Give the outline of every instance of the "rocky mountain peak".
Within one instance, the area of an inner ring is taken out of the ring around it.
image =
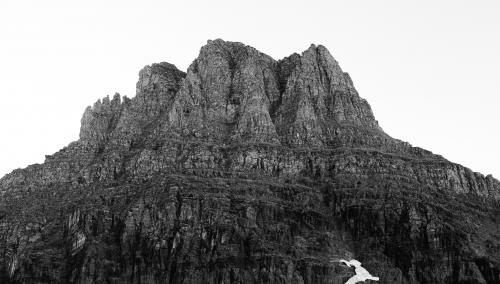
[[[279,142],[269,111],[272,104],[278,100],[279,96],[276,77],[276,62],[271,57],[259,52],[253,48],[240,43],[226,42],[219,39],[207,43],[201,50],[199,56],[188,69],[186,79],[177,96],[170,117],[172,127],[185,135],[227,141],[246,139],[253,141]]]
[[[379,126],[368,103],[360,97],[351,80],[324,46],[311,45],[306,51],[277,60],[244,44],[217,39],[207,43],[185,73],[168,63],[151,64],[140,71],[135,96],[130,99],[116,94],[98,101],[86,109],[81,121],[80,139],[46,158],[45,162],[16,170],[0,179],[0,283],[343,283],[354,274],[344,263],[359,263],[382,283],[488,283],[500,283],[500,182],[491,176],[483,176],[431,152],[390,137]]]
[[[177,96],[170,117],[172,126],[187,135],[230,141],[238,140],[283,143],[287,145],[319,145],[326,144],[335,139],[331,134],[335,125],[348,123],[361,127],[380,130],[367,102],[359,97],[349,76],[341,70],[338,64],[325,47],[312,45],[300,55],[295,54],[282,60],[277,61],[253,48],[240,43],[228,42],[217,39],[202,47],[199,56],[189,68],[186,79]]]
[[[184,72],[177,69],[175,65],[165,62],[160,63],[155,63],[150,66],[145,66],[139,73],[139,79],[136,85],[136,94],[138,95],[146,93],[156,91],[163,92],[176,90],[179,88],[180,78],[185,76]]]
[[[80,139],[85,140],[98,142],[103,140],[109,133],[109,130],[114,128],[121,113],[122,109],[121,98],[117,92],[111,101],[108,96],[101,100],[96,101],[93,106],[88,106],[83,115],[81,120]]]
[[[289,144],[303,144],[322,145],[329,144],[336,139],[335,134],[335,127],[341,124],[348,124],[367,129],[381,131],[368,103],[358,95],[348,74],[343,72],[338,63],[324,46],[317,46],[313,44],[299,56],[294,56],[284,59],[280,63],[286,66],[287,83],[283,91],[281,105],[279,109],[278,123],[279,132],[284,140]]]

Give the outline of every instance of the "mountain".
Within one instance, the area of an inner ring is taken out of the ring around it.
[[[0,283],[345,283],[355,272],[338,261],[356,259],[381,283],[500,283],[500,182],[490,176],[484,176],[435,154],[391,137],[378,124],[367,101],[359,96],[349,75],[343,71],[325,47],[312,45],[301,54],[295,54],[278,61],[244,44],[217,39],[207,43],[185,73],[168,63],[153,64],[140,70],[135,97],[106,97],[85,110],[81,121],[80,138],[55,154],[47,156],[45,162],[14,171],[0,179]]]

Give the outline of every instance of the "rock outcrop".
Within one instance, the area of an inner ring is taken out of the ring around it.
[[[355,272],[331,259],[356,259],[382,283],[500,283],[500,181],[481,175],[432,153],[391,137],[379,126],[368,103],[358,95],[349,75],[343,71],[325,47],[312,45],[305,51],[277,61],[251,47],[218,39],[207,43],[185,74],[169,63],[152,64],[140,71],[135,97],[106,97],[84,111],[79,139],[46,159],[43,164],[16,170],[0,179],[0,283],[345,283]]]

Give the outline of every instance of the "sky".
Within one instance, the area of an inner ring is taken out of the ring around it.
[[[117,93],[133,98],[139,70],[148,64],[166,61],[185,71],[208,39],[221,38],[228,41],[239,41],[252,46],[276,59],[304,51],[312,43],[326,46],[344,70],[350,74],[361,97],[368,100],[381,127],[392,136],[429,150],[473,170],[500,178],[500,16],[500,1],[475,0],[407,1],[400,0],[294,1],[229,0],[193,1],[106,1],[0,0],[0,177],[17,168],[44,161],[44,156],[55,152],[78,138],[81,117],[85,108],[100,98]]]

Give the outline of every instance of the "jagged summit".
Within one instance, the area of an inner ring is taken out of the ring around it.
[[[108,96],[85,109],[81,122],[80,138],[55,154],[47,156],[44,163],[17,170],[0,179],[0,283],[341,283],[353,276],[353,272],[332,259],[358,260],[383,283],[500,283],[500,182],[490,176],[485,177],[428,151],[390,137],[379,126],[368,103],[359,96],[349,75],[343,71],[325,47],[313,45],[278,61],[245,44],[216,39],[206,44],[185,73],[165,62],[144,67],[140,72],[134,97]]]
[[[358,95],[348,74],[343,72],[338,64],[325,47],[312,45],[300,55],[296,54],[278,61],[245,44],[217,39],[202,47],[199,55],[184,74],[173,65],[166,63],[154,64],[141,70],[136,96],[130,103],[136,114],[124,113],[122,116],[120,107],[103,104],[87,110],[82,121],[82,137],[97,137],[96,131],[102,136],[118,127],[122,130],[130,125],[159,115],[162,110],[165,120],[158,131],[172,135],[193,137],[227,142],[244,141],[275,143],[285,145],[311,145],[316,146],[338,144],[340,128],[349,126],[362,128],[358,131],[373,131],[385,139],[389,139],[379,127],[367,102]],[[127,122],[122,123],[113,115],[118,115]],[[98,117],[101,121],[94,121],[92,117]],[[141,119],[140,115],[149,115]],[[135,117],[129,122],[129,116]],[[140,131],[136,129],[128,132],[136,132]]]
[[[368,103],[359,97],[348,75],[343,72],[326,48],[313,45],[300,56],[296,55],[277,61],[253,48],[240,43],[226,42],[219,39],[210,42],[202,48],[199,56],[188,69],[188,75],[178,96],[170,120],[180,128],[186,128],[192,131],[193,135],[202,135],[203,131],[225,138],[280,143],[288,145],[316,145],[327,144],[334,139],[334,124],[346,123],[379,130]],[[199,104],[198,100],[204,100],[205,104]]]

